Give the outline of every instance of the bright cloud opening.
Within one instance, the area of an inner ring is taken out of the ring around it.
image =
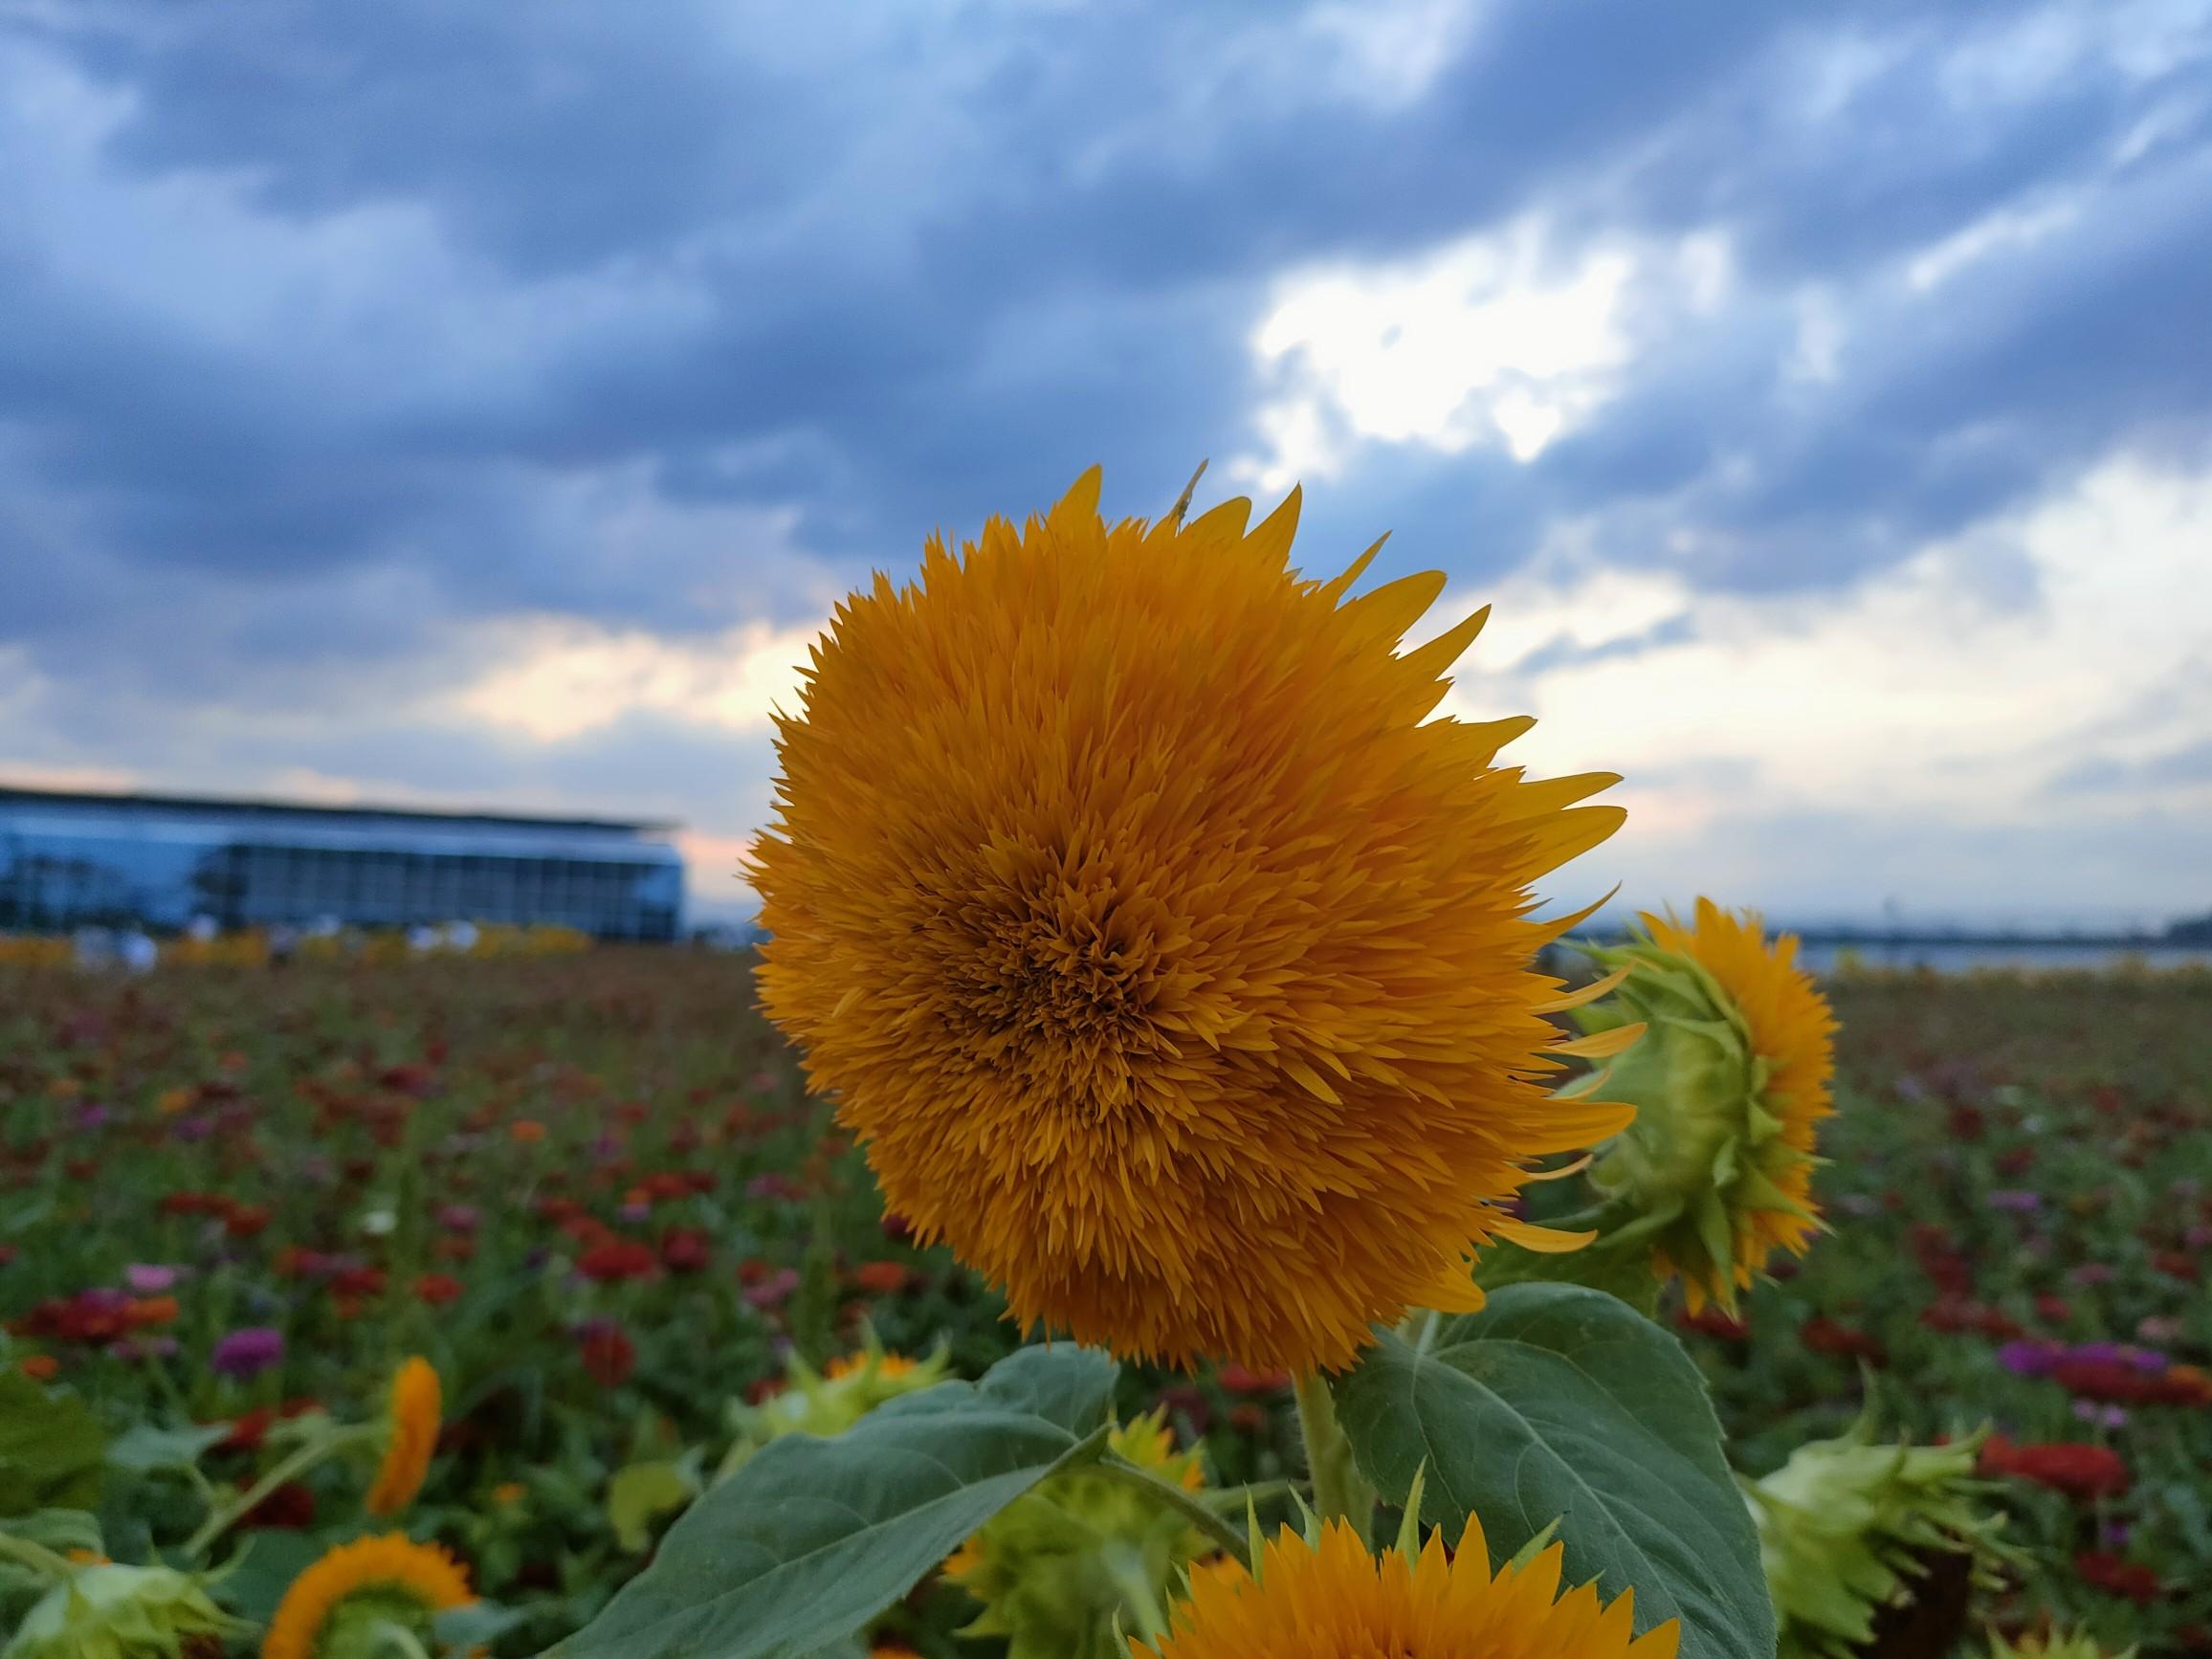
[[[1642,896],[1764,888],[1777,904],[1802,906],[1868,879],[1844,847],[1794,850],[1769,837],[1763,870],[1743,870],[1731,825],[1804,815],[1949,827],[1958,845],[2027,823],[2090,828],[2174,813],[2212,822],[2212,768],[2179,764],[2212,729],[2212,616],[2181,596],[2203,589],[2212,540],[2212,474],[2173,473],[2116,458],[2044,502],[1923,548],[1910,560],[1843,594],[1752,596],[1702,593],[1672,572],[1604,569],[1562,554],[1486,593],[1451,596],[1439,617],[1493,603],[1493,621],[1467,656],[1446,710],[1472,719],[1523,709],[1540,719],[1514,755],[1536,771],[1621,770],[1631,825],[1605,852],[1605,880],[1624,875]],[[1992,907],[2018,886],[2022,872],[1991,866],[1986,878]],[[2112,891],[2106,899],[2155,908],[2148,895]],[[2081,786],[2086,757],[2097,777]]]
[[[1729,250],[1718,237],[1698,234],[1670,247],[1624,240],[1597,243],[1561,257],[1544,220],[1529,216],[1497,233],[1468,237],[1413,261],[1312,269],[1287,277],[1252,339],[1252,352],[1279,384],[1256,417],[1271,453],[1235,463],[1234,475],[1268,490],[1339,474],[1359,441],[1421,445],[1449,454],[1494,443],[1519,461],[1528,462],[1611,399],[1633,345],[1626,314],[1631,292],[1658,287],[1680,307],[1709,312],[1724,299],[1729,283]]]

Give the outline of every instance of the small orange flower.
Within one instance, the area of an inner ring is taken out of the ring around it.
[[[174,1322],[180,1312],[179,1303],[173,1295],[163,1295],[134,1298],[123,1308],[123,1321],[127,1328],[136,1329]]]
[[[22,1374],[39,1382],[51,1382],[59,1372],[59,1362],[54,1356],[46,1354],[36,1354],[24,1359],[18,1367]]]
[[[511,1139],[520,1144],[532,1144],[540,1142],[545,1139],[547,1131],[542,1123],[533,1118],[521,1118],[514,1121],[509,1128]]]
[[[395,1514],[413,1500],[426,1479],[440,1427],[441,1386],[435,1369],[420,1356],[406,1360],[394,1377],[389,1403],[390,1432],[381,1464],[364,1504],[368,1514],[381,1516]]]

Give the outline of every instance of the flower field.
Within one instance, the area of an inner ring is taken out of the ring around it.
[[[175,1560],[224,1510],[254,1500],[187,1565],[237,1559],[211,1593],[228,1624],[197,1636],[208,1651],[252,1652],[288,1585],[331,1545],[402,1527],[464,1562],[492,1651],[532,1654],[589,1619],[644,1560],[665,1520],[791,1401],[789,1357],[896,1387],[870,1342],[975,1377],[1017,1345],[1000,1300],[943,1252],[914,1250],[755,1004],[746,958],[607,950],[557,958],[165,970],[138,981],[21,970],[0,991],[0,1512],[90,1508],[118,1561]],[[1846,980],[1829,986],[1841,1020],[1839,1114],[1825,1131],[1817,1190],[1830,1231],[1738,1311],[1668,1312],[1710,1381],[1740,1469],[1763,1474],[1804,1442],[1847,1430],[1871,1380],[1882,1438],[1926,1441],[1995,1426],[1979,1453],[2015,1560],[1981,1605],[2001,1625],[2049,1615],[2152,1652],[2202,1648],[2212,1604],[2212,988],[2198,975]],[[1122,1411],[1155,1408],[1214,1485],[1276,1481],[1299,1470],[1288,1378],[1231,1367],[1122,1372]],[[370,1515],[375,1456],[315,1458],[299,1478],[264,1479],[314,1435],[375,1420],[405,1358],[425,1357],[443,1382],[443,1411],[422,1493],[393,1520]],[[951,1639],[977,1604],[941,1580],[892,1612],[884,1632],[927,1653],[992,1652],[992,1638]]]

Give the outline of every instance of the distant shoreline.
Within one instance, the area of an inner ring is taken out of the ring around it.
[[[1878,933],[1848,929],[1798,928],[1778,924],[1770,926],[1771,933],[1790,935],[1808,947],[1906,950],[1920,948],[2082,951],[2089,952],[2173,951],[2201,953],[2207,949],[2205,942],[2151,935],[2031,934],[2003,932]],[[1627,929],[1614,929],[1600,932],[1579,933],[1572,937],[1604,944],[1623,943],[1632,936]]]

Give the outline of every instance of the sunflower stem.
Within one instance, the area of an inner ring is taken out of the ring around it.
[[[210,1545],[281,1486],[334,1452],[348,1446],[382,1437],[383,1428],[370,1424],[343,1430],[309,1441],[281,1461],[229,1505],[213,1511],[182,1548],[188,1559],[198,1559]]]
[[[1250,1566],[1248,1543],[1243,1531],[1206,1503],[1201,1497],[1111,1452],[1092,1466],[1092,1471],[1147,1494],[1161,1505],[1176,1512],[1208,1538],[1245,1565]]]
[[[1363,1546],[1369,1544],[1376,1500],[1375,1489],[1360,1475],[1338,1417],[1327,1380],[1317,1371],[1297,1377],[1294,1384],[1314,1493],[1314,1507],[1323,1520],[1341,1517],[1349,1522]]]

